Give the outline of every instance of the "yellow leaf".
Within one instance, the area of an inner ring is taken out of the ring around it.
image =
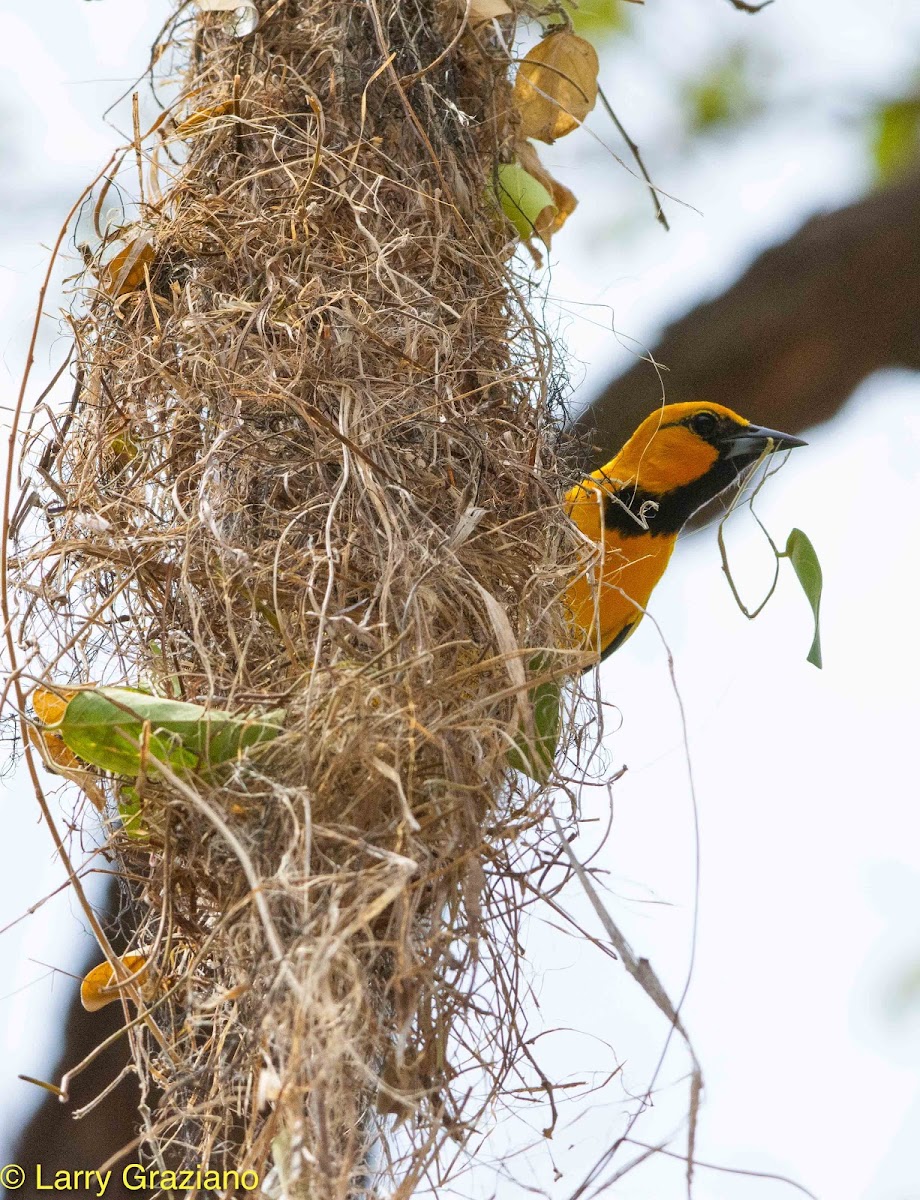
[[[114,970],[109,962],[105,961],[92,969],[82,980],[80,992],[82,1005],[86,1011],[96,1011],[119,998],[120,989],[126,985],[117,983]],[[143,983],[147,978],[147,960],[144,955],[128,954],[118,959],[126,971],[135,977],[133,983]]]
[[[113,465],[118,469],[122,469],[133,461],[139,453],[137,445],[132,439],[129,432],[123,432],[115,435],[106,447],[113,457]]]
[[[143,283],[145,277],[144,268],[152,263],[154,256],[153,246],[144,237],[138,237],[120,250],[110,261],[105,269],[106,285],[113,294],[120,296],[132,291]]]
[[[106,797],[93,779],[87,764],[68,747],[60,734],[48,729],[29,727],[29,738],[39,751],[47,767],[79,785],[99,812],[106,808]],[[46,726],[57,726],[63,719],[69,702],[77,693],[76,689],[59,688],[54,691],[39,687],[32,694],[32,704],[39,721]]]
[[[506,2],[506,0],[471,0],[469,16],[470,23],[474,25],[503,16],[512,15],[513,11]]]
[[[232,111],[233,107],[233,100],[227,100],[207,108],[196,111],[176,125],[176,132],[181,137],[187,137],[197,132],[212,119]]]
[[[514,86],[514,102],[521,119],[521,136],[551,143],[576,128],[593,108],[597,98],[598,57],[592,45],[584,39],[564,29],[548,35],[531,50],[520,64]]]
[[[62,718],[70,699],[76,694],[76,689],[56,688],[54,692],[38,686],[33,693],[31,698],[33,707],[38,718],[43,724],[49,726],[58,724]]]

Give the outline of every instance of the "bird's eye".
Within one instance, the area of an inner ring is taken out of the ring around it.
[[[695,413],[690,419],[689,424],[694,433],[703,438],[709,438],[715,431],[717,427],[717,418],[712,412],[706,411]]]

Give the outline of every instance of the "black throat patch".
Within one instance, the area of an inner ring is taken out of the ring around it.
[[[654,494],[637,487],[626,485],[618,487],[613,493],[605,495],[604,508],[604,527],[627,538],[650,534],[654,536],[675,536],[694,513],[717,496],[735,480],[743,464],[737,460],[719,458],[705,474],[690,483],[661,494]]]

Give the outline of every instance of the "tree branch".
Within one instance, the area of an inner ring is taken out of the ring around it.
[[[757,422],[792,432],[833,417],[863,379],[884,367],[920,368],[920,176],[913,176],[897,186],[873,194],[845,208],[812,218],[787,241],[764,252],[724,294],[703,304],[667,328],[651,355],[662,368],[667,402],[707,399],[733,407]],[[661,386],[654,365],[644,360],[610,383],[575,421],[574,430],[586,440],[585,464],[593,467],[609,459],[635,427],[660,402]]]

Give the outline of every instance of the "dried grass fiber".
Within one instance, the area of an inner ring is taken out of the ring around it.
[[[55,685],[99,682],[135,686],[245,714],[285,709],[285,735],[211,779],[162,769],[137,782],[146,837],[128,837],[117,815],[127,782],[107,779],[106,851],[124,878],[131,946],[153,964],[129,1038],[145,1097],[140,1153],[161,1166],[196,1163],[258,1171],[268,1194],[343,1198],[384,1188],[406,1196],[426,1177],[443,1183],[444,1146],[464,1141],[526,1051],[518,1024],[516,926],[533,895],[525,871],[541,858],[548,793],[512,776],[505,755],[527,712],[527,669],[537,651],[566,645],[561,593],[575,558],[573,535],[560,509],[549,346],[512,274],[513,233],[489,199],[495,170],[514,142],[508,83],[510,20],[472,27],[463,6],[446,0],[259,0],[258,25],[247,32],[232,14],[181,6],[163,34],[152,68],[169,98],[155,128],[129,147],[138,214],[116,231],[104,223],[115,189],[93,194],[98,227],[73,321],[75,391],[70,409],[34,426],[22,461],[27,495],[39,501],[44,530],[25,524],[18,549],[20,678]],[[175,55],[185,65],[182,86],[167,88]]]

